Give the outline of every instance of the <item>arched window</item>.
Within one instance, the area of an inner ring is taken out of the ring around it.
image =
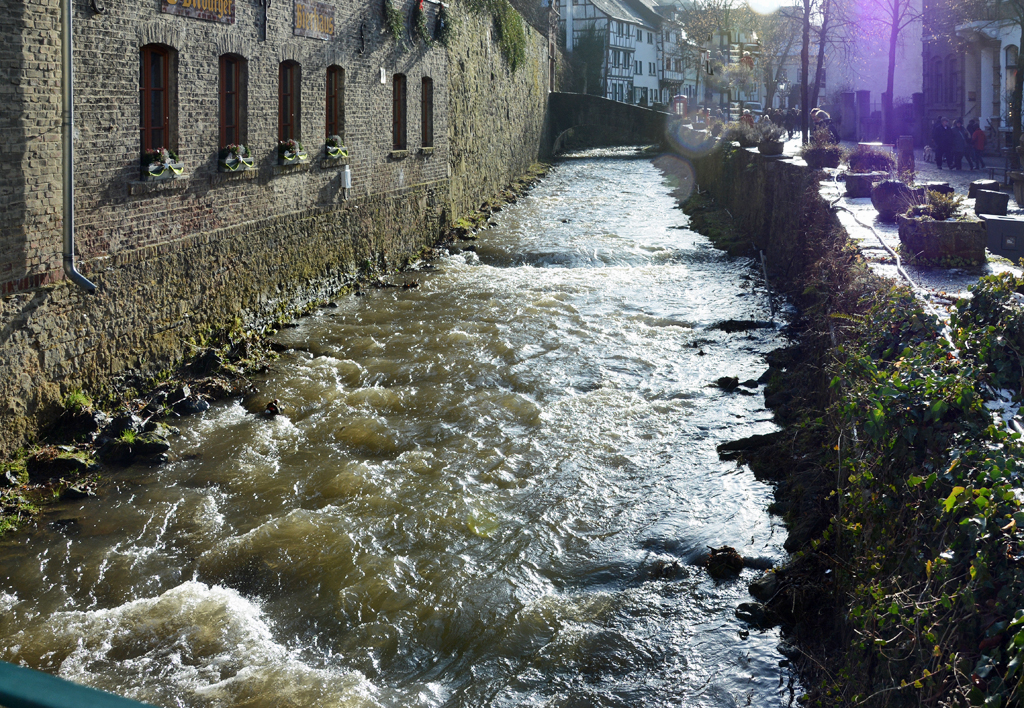
[[[1005,70],[1006,84],[1005,88],[1006,92],[1012,92],[1015,87],[1018,58],[1018,47],[1011,45],[1005,49],[1005,60],[1006,66]]]
[[[296,61],[285,61],[279,65],[279,126],[278,137],[279,141],[286,141],[292,139],[301,141],[301,129],[300,123],[301,111],[301,67]]]
[[[431,78],[425,76],[422,80],[421,107],[422,131],[422,148],[433,147],[434,127],[433,83]]]
[[[326,101],[326,136],[328,137],[336,135],[344,139],[344,72],[341,67],[334,65],[327,68]]]
[[[951,54],[946,60],[946,79],[947,83],[946,98],[946,103],[957,103],[958,74],[957,69],[957,57]]]
[[[942,62],[941,58],[937,57],[933,61],[932,66],[931,99],[933,103],[943,103],[943,81]]]
[[[140,48],[140,147],[142,151],[155,150],[162,148],[175,149],[176,136],[172,134],[174,123],[172,115],[172,91],[174,51],[163,45],[151,44]]]
[[[407,150],[407,98],[406,75],[396,73],[393,77],[393,150]]]
[[[225,54],[220,57],[220,75],[219,92],[220,114],[220,147],[235,144],[246,144],[246,86],[247,82],[246,59],[234,54]]]

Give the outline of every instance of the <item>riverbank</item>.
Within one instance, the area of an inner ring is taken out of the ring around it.
[[[785,292],[799,308],[794,345],[768,358],[773,370],[765,398],[784,432],[739,456],[760,476],[777,480],[775,509],[787,520],[792,561],[750,586],[763,605],[765,623],[782,623],[813,705],[1012,705],[1020,702],[1020,667],[1024,660],[1024,575],[1018,528],[1023,522],[1018,462],[1021,450],[1017,412],[1024,369],[1024,317],[1016,303],[1024,281],[1011,273],[985,277],[952,310],[948,328],[925,310],[909,291],[873,274],[822,197],[817,182],[824,176],[797,161],[776,161],[719,143],[709,151],[681,151],[702,194],[686,202],[692,225],[733,253],[766,254],[773,286]]]
[[[402,266],[389,273],[381,271],[371,262],[329,298],[315,300],[299,309],[280,314],[274,323],[258,330],[245,329],[239,319],[231,329],[204,332],[187,344],[190,355],[152,376],[137,370],[121,373],[106,390],[73,390],[62,400],[62,412],[34,443],[20,448],[9,460],[0,462],[0,536],[17,529],[49,505],[96,496],[106,470],[120,468],[141,460],[155,466],[165,463],[176,431],[175,421],[204,411],[215,401],[233,397],[246,397],[246,406],[255,413],[273,416],[272,398],[254,396],[249,377],[262,372],[278,357],[272,337],[281,329],[291,327],[299,319],[324,308],[336,307],[337,298],[363,295],[363,289],[418,286],[408,275],[427,265],[438,254],[434,249],[476,239],[476,231],[487,226],[495,213],[513,203],[535,186],[552,167],[547,163],[533,163],[527,172],[511,182],[505,189],[447,227],[434,244],[406,258]]]

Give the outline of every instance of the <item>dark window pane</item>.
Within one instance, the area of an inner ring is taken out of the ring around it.
[[[150,53],[151,61],[151,80],[150,87],[156,89],[163,88],[163,58],[161,55],[154,53]]]
[[[164,123],[163,108],[163,91],[151,91],[150,125],[155,128],[162,127]]]

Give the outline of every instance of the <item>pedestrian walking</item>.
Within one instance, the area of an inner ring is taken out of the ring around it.
[[[969,137],[964,127],[962,119],[957,118],[954,122],[952,130],[953,134],[953,157],[956,171],[962,170],[962,161],[966,156],[970,170],[974,170],[973,162],[970,158],[968,152],[968,145]]]
[[[986,166],[984,162],[983,155],[986,143],[986,134],[981,128],[979,124],[975,124],[975,128],[971,135],[971,142],[974,149],[978,166],[984,169]]]
[[[933,127],[932,138],[934,144],[936,165],[938,170],[942,170],[943,159],[946,159],[950,168],[953,166],[952,159],[953,139],[952,130],[949,126],[948,118],[943,117],[939,117]]]

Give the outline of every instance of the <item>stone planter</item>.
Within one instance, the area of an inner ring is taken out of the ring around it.
[[[984,263],[986,259],[985,251],[987,238],[984,222],[978,221],[936,221],[928,218],[899,216],[897,221],[900,240],[904,247],[917,258],[927,263],[936,264],[954,259],[977,264]]]
[[[142,181],[159,181],[173,179],[183,172],[184,166],[182,162],[169,162],[161,164],[158,169],[154,169],[152,165],[143,168],[142,177]]]
[[[1024,207],[1024,172],[1012,171],[1009,175],[1013,188],[1014,197],[1018,207]]]
[[[992,215],[1005,216],[1007,213],[1009,194],[1000,191],[986,190],[976,190],[975,215]]]
[[[993,180],[981,179],[983,180],[976,180],[970,183],[968,193],[968,199],[972,199],[976,198],[978,190],[1000,191],[1000,182]]]
[[[340,147],[325,146],[325,155],[327,159],[334,159],[347,158],[348,154],[346,148]]]
[[[884,179],[886,175],[882,172],[867,172],[865,173],[847,173],[846,178],[846,196],[850,198],[865,198],[871,196],[874,184]]]
[[[778,156],[783,154],[785,143],[782,141],[763,141],[758,144],[758,150],[762,155]]]
[[[811,169],[832,168],[837,168],[841,160],[841,155],[831,151],[822,151],[811,149],[804,153],[802,157]]]
[[[872,204],[878,212],[879,219],[890,223],[895,221],[897,216],[906,212],[912,205],[925,203],[924,189],[912,189],[904,183],[894,180],[885,180],[876,185],[871,192]]]

